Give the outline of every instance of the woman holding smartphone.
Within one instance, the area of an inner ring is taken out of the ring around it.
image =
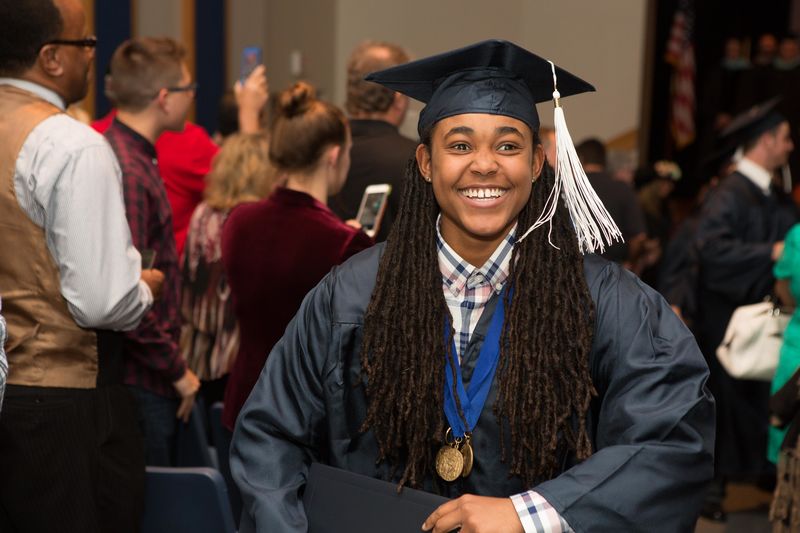
[[[222,257],[240,328],[240,348],[225,391],[223,424],[232,430],[238,413],[256,381],[270,351],[299,307],[302,299],[332,267],[374,243],[367,235],[341,221],[326,205],[327,198],[342,188],[349,169],[351,140],[347,120],[338,108],[316,98],[313,88],[305,82],[299,82],[279,96],[270,133],[269,158],[275,169],[275,183],[282,183],[263,201],[235,207],[223,228]]]
[[[592,86],[510,42],[489,41],[376,73],[366,78],[425,102],[418,126],[421,142],[409,167],[400,212],[386,241],[333,270],[308,296],[272,353],[237,423],[231,455],[232,472],[242,492],[245,510],[240,531],[305,531],[307,526],[300,496],[312,461],[452,497],[421,524],[423,530],[475,532],[692,531],[713,467],[713,401],[704,386],[709,372],[692,336],[659,295],[625,270],[596,256],[580,254],[588,243],[575,235],[587,218],[603,211],[590,187],[582,189],[594,209],[573,208],[575,185],[587,186],[585,176],[567,174],[565,131],[558,131],[558,183],[544,162],[535,103],[591,90]],[[555,182],[567,193],[565,204]],[[560,94],[553,94],[556,75]]]

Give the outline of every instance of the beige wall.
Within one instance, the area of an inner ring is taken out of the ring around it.
[[[600,1],[560,0],[556,2],[534,2],[526,2],[524,16],[526,28],[519,42],[525,46],[593,84],[598,92],[571,97],[562,102],[573,139],[577,142],[588,136],[597,136],[604,140],[609,140],[639,127],[642,86],[645,69],[645,48],[646,2],[639,0],[606,0]],[[538,108],[543,122],[552,123],[552,106],[540,104]]]
[[[133,7],[132,20],[135,36],[166,36],[180,41],[182,37],[182,6],[180,0],[133,0]]]
[[[336,75],[336,103],[342,105],[345,97],[346,63],[349,53],[358,42],[365,39],[387,40],[402,45],[415,59],[490,38],[499,37],[513,40],[521,33],[522,25],[519,15],[523,12],[525,3],[531,0],[508,0],[503,2],[501,8],[494,2],[471,0],[466,1],[450,0],[408,0],[401,2],[386,0],[373,0],[367,3],[359,0],[338,0],[337,6]],[[416,123],[421,105],[413,103],[403,128],[404,133],[410,137],[416,137]]]
[[[229,18],[228,80],[231,84],[240,77],[242,48],[246,46],[262,46],[271,91],[281,91],[298,79],[305,79],[314,84],[322,97],[332,100],[335,63],[334,45],[336,30],[335,15],[335,0],[305,0],[296,2],[289,0],[228,0]],[[294,53],[299,53],[302,60],[302,73],[296,77],[290,70],[290,56]]]
[[[228,46],[227,55],[228,85],[233,84],[235,80],[239,78],[241,66],[241,52],[245,46],[259,46],[266,50],[267,22],[267,2],[256,0],[227,0],[228,18],[227,38]],[[277,65],[266,56],[270,70],[270,81],[274,83],[274,77],[277,73]]]
[[[350,51],[360,41],[367,38],[393,41],[403,45],[417,58],[489,38],[502,38],[515,41],[593,83],[599,92],[567,99],[563,102],[573,140],[592,135],[608,140],[638,128],[641,103],[641,87],[644,70],[646,0],[561,0],[555,1],[509,0],[499,3],[480,0],[296,0],[227,0],[229,13],[228,82],[232,84],[239,76],[242,47],[249,45],[263,46],[272,91],[282,90],[297,78],[290,72],[290,55],[297,50],[303,58],[303,71],[300,77],[314,83],[323,96],[340,105],[344,102],[345,65]],[[180,35],[181,1],[136,0],[138,34]],[[403,131],[413,136],[419,106],[414,106]],[[543,124],[552,124],[552,104],[539,105]]]
[[[439,0],[406,0],[401,3],[388,0],[338,0],[336,47],[336,102],[341,104],[344,99],[345,66],[347,55],[355,44],[366,37],[393,41],[407,47],[417,58],[489,38],[502,38],[516,42],[594,84],[599,92],[562,101],[572,136],[577,140],[590,135],[610,139],[638,127],[643,70],[646,2],[639,0],[604,0],[600,2],[581,0],[560,0],[556,2],[525,0],[508,0],[501,3],[477,1]],[[552,104],[539,104],[542,123],[552,124]],[[416,120],[416,116],[410,116],[404,129],[408,134]]]

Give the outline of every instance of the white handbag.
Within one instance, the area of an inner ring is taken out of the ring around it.
[[[791,317],[790,313],[784,312],[768,299],[763,302],[737,307],[729,322],[722,342],[717,349],[717,357],[724,368],[733,378],[767,381],[771,381],[776,370],[783,341],[783,335]]]

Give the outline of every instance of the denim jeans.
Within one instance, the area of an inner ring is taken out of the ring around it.
[[[166,398],[139,387],[128,386],[136,400],[139,410],[139,422],[144,439],[146,464],[150,466],[173,466],[175,462],[175,441],[177,426],[176,414],[179,404],[179,400],[175,398]]]

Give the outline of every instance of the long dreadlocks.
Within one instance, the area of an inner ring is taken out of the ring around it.
[[[586,426],[586,415],[594,392],[588,367],[595,311],[583,273],[583,262],[566,208],[560,204],[552,223],[551,246],[546,228],[534,232],[514,247],[508,281],[514,298],[504,298],[506,315],[501,336],[501,349],[497,372],[498,396],[493,410],[499,421],[506,421],[510,429],[510,451],[501,436],[502,460],[508,463],[511,474],[518,475],[529,484],[552,477],[557,471],[559,454],[564,448],[582,460],[592,453]],[[372,430],[379,446],[379,460],[387,460],[396,468],[404,468],[400,483],[418,487],[432,470],[435,450],[444,434],[443,399],[445,350],[452,350],[450,339],[444,339],[445,316],[450,315],[443,294],[437,255],[435,223],[439,210],[431,187],[424,181],[414,160],[407,167],[405,188],[401,206],[381,260],[371,300],[366,312],[361,357],[369,408],[361,431]],[[553,171],[546,165],[518,219],[520,233],[531,226],[541,212],[554,183]]]

